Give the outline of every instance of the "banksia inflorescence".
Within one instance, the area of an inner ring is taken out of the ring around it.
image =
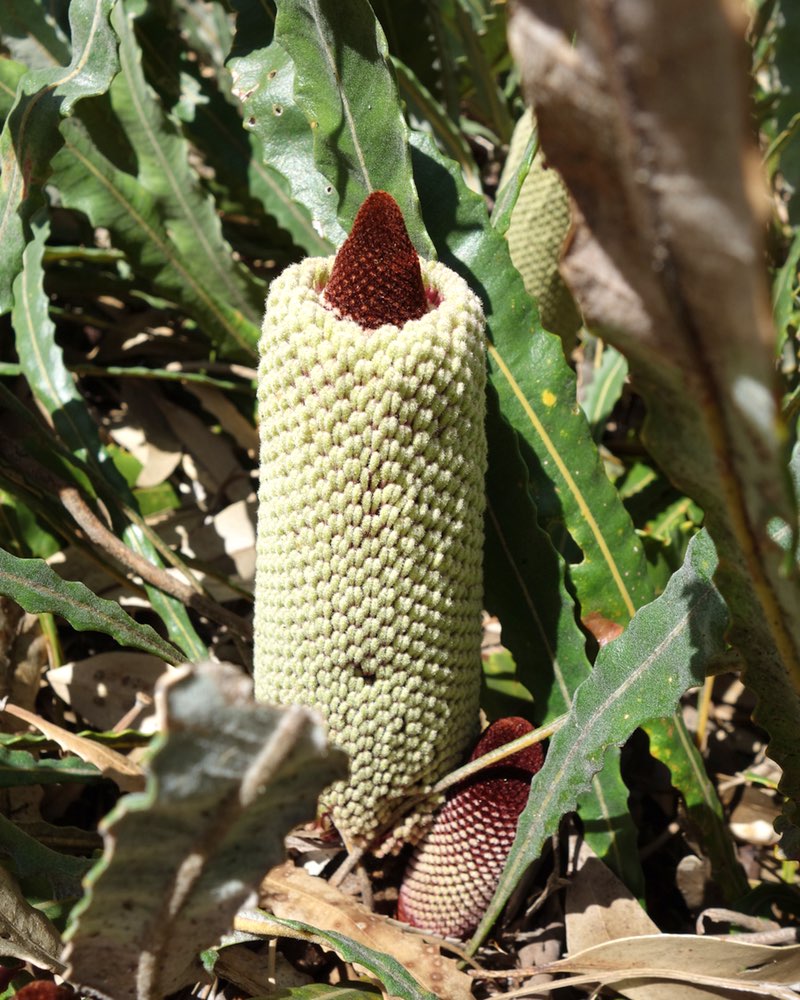
[[[571,224],[571,214],[567,191],[557,171],[546,166],[539,150],[523,184],[511,218],[507,238],[512,261],[521,274],[527,291],[537,302],[542,324],[546,330],[558,334],[567,349],[571,347],[582,321],[570,292],[560,275],[558,265]],[[527,109],[516,126],[500,182],[501,187],[518,166],[534,129],[534,119],[531,111]]]
[[[443,937],[465,938],[475,929],[492,899],[515,836],[518,820],[527,802],[531,779],[543,764],[543,747],[538,743],[514,754],[480,772],[457,786],[436,818],[434,825],[414,853],[400,889],[398,918],[412,925]],[[533,727],[524,719],[512,717],[494,722],[479,739],[470,759],[475,759],[531,731]]]
[[[255,625],[255,684],[259,699],[315,707],[326,717],[332,739],[350,754],[351,778],[329,788],[321,803],[350,844],[367,844],[384,828],[407,797],[426,790],[462,759],[477,729],[480,676],[480,616],[482,600],[482,527],[486,449],[484,430],[484,323],[480,303],[462,279],[439,262],[420,261],[408,237],[399,208],[386,192],[369,195],[336,259],[308,259],[285,270],[270,288],[260,347],[258,401],[261,443]]]

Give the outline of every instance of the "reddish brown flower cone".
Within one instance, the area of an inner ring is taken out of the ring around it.
[[[398,919],[440,936],[464,938],[474,930],[490,903],[513,842],[519,817],[527,802],[531,778],[541,768],[544,756],[541,744],[535,744],[488,768],[458,786],[439,814],[430,832],[414,853],[401,886],[398,907]],[[471,756],[472,760],[531,731],[533,727],[525,719],[513,717],[496,721],[482,735]]]
[[[365,329],[374,329],[389,323],[400,326],[409,320],[421,318],[428,309],[418,256],[408,235],[400,208],[390,194],[377,190],[367,197],[358,212],[351,232],[337,253],[330,278],[324,292],[324,301],[342,316],[352,319]]]

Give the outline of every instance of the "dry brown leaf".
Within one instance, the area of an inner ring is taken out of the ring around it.
[[[577,860],[578,870],[567,888],[565,902],[565,916],[568,954],[573,954],[602,943],[624,937],[658,934],[659,929],[628,889],[606,865],[602,863],[586,843],[581,842]]]
[[[649,415],[643,431],[648,450],[674,483],[701,506],[720,558],[716,581],[731,610],[730,639],[748,663],[744,680],[759,697],[758,721],[771,732],[771,754],[785,769],[783,790],[788,797],[787,815],[793,822],[800,811],[800,774],[795,763],[800,722],[800,623],[797,580],[785,572],[785,556],[766,530],[772,518],[795,524],[796,515],[786,472],[788,434],[778,408],[779,392],[761,225],[767,205],[748,101],[748,62],[743,35],[744,5],[730,0],[648,0],[516,0],[508,36],[536,115],[544,155],[563,176],[574,201],[575,225],[561,269],[590,327],[626,355],[635,389],[644,398]],[[800,820],[784,849],[800,855]]]
[[[39,616],[25,613],[21,607],[9,598],[2,597],[0,601],[0,697],[7,697],[16,704],[32,708],[39,690],[42,674],[48,665],[48,653],[47,642],[43,634]]]
[[[14,705],[4,704],[1,709],[6,713],[29,724],[57,743],[63,750],[75,754],[83,760],[96,766],[104,776],[112,780],[124,791],[130,792],[143,790],[145,786],[145,776],[138,766],[120,753],[93,741],[77,735],[54,724],[33,713]]]
[[[258,454],[259,445],[258,434],[251,420],[246,418],[228,397],[216,387],[197,383],[187,383],[186,387],[188,391],[197,397],[203,407],[217,419],[222,427],[236,442],[240,447],[254,455]]]
[[[730,818],[730,828],[735,837],[744,842],[757,845],[770,846],[777,842],[778,837],[774,829],[774,822],[779,813],[774,793],[761,787],[749,785],[744,788],[734,808]]]
[[[182,443],[185,452],[184,466],[188,474],[194,473],[205,490],[216,499],[226,497],[231,501],[246,499],[252,488],[249,476],[244,470],[230,441],[227,437],[214,433],[199,417],[182,407],[176,405],[160,396],[155,402],[164,420]]]
[[[551,965],[547,971],[578,974],[584,982],[596,982],[608,985],[630,997],[657,997],[661,1000],[712,1000],[735,995],[740,1000],[765,996],[788,1000],[798,1000],[798,994],[788,985],[800,982],[800,946],[774,947],[700,936],[660,934],[649,936],[623,938],[587,949]]]
[[[121,391],[119,422],[110,428],[111,437],[138,460],[142,465],[136,485],[143,488],[161,484],[174,472],[181,460],[183,450],[179,439],[161,417],[156,404],[158,393],[150,386],[138,384],[134,386],[122,386]]]
[[[148,654],[125,651],[98,654],[48,671],[47,679],[58,696],[93,727],[102,730],[110,730],[135,707],[137,695],[144,694],[152,697],[155,682],[168,668],[162,660]]]
[[[3,956],[19,958],[55,972],[63,973],[64,967],[59,958],[62,946],[60,934],[48,917],[26,901],[14,878],[0,864],[0,938]]]
[[[276,916],[302,922],[326,931],[336,931],[363,945],[392,956],[421,984],[442,1000],[471,1000],[471,978],[458,970],[455,960],[441,955],[437,947],[420,936],[391,923],[386,918],[374,913],[321,878],[316,878],[288,863],[271,871],[263,881],[261,889],[266,898],[262,905]]]
[[[222,602],[239,595],[228,586],[225,578],[246,589],[252,589],[255,573],[255,542],[256,500],[254,495],[223,507],[213,518],[197,510],[187,509],[171,512],[159,520],[158,531],[163,541],[179,552],[182,558],[193,560],[193,573],[209,595]]]

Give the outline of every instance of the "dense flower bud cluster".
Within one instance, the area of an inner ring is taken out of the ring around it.
[[[507,238],[512,261],[521,274],[527,291],[537,301],[541,322],[545,329],[560,336],[568,349],[574,342],[575,336],[581,325],[581,319],[570,292],[561,277],[558,266],[571,224],[571,214],[567,191],[557,171],[545,165],[542,154],[538,152],[520,191],[510,222]],[[528,109],[517,124],[512,138],[508,156],[500,181],[502,187],[519,164],[534,127],[533,115]]]
[[[457,787],[439,813],[431,830],[417,848],[406,872],[399,896],[398,918],[440,936],[464,938],[474,930],[490,903],[514,840],[519,817],[527,802],[531,778],[542,767],[544,756],[541,744],[537,743],[518,752],[480,772]],[[531,731],[533,727],[523,718],[511,717],[496,721],[482,735],[471,756],[473,760]]]
[[[332,739],[350,754],[351,780],[337,783],[323,796],[323,804],[350,843],[366,843],[382,828],[405,798],[425,789],[462,760],[477,730],[485,466],[483,318],[480,303],[461,278],[437,262],[420,262],[427,311],[417,319],[369,328],[345,316],[348,303],[325,301],[334,260],[308,259],[287,269],[271,286],[260,347],[258,402],[261,442],[255,626],[255,683],[259,699],[315,707],[327,718]]]

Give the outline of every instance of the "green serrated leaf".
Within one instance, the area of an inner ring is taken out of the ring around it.
[[[95,782],[102,779],[100,771],[93,765],[84,761],[80,758],[72,755],[59,758],[45,758],[39,759],[22,750],[10,750],[0,746],[0,787],[14,787],[76,782]]]
[[[218,212],[213,200],[201,188],[198,175],[190,165],[190,150],[177,125],[163,110],[154,92],[145,81],[141,65],[141,51],[135,37],[132,13],[119,4],[110,17],[119,41],[120,74],[110,89],[112,106],[136,154],[138,183],[155,198],[161,221],[182,259],[191,265],[192,274],[208,293],[255,326],[260,324],[267,286],[235,260],[232,248],[223,237]],[[248,351],[254,346],[250,333],[239,340],[240,346]]]
[[[712,582],[718,559],[709,536],[703,531],[691,541],[683,568],[674,575],[662,596],[639,610],[624,633],[601,649],[591,674],[576,691],[567,720],[551,741],[544,766],[533,779],[528,805],[520,820],[516,838],[495,897],[471,943],[473,950],[486,934],[529,864],[540,854],[544,840],[556,830],[562,816],[574,809],[578,796],[587,791],[595,774],[601,769],[608,747],[621,745],[640,724],[672,714],[685,689],[704,680],[706,663],[722,651],[728,619],[726,606]]]
[[[217,942],[266,871],[282,860],[284,835],[297,823],[313,818],[320,790],[346,773],[344,754],[326,747],[321,721],[304,709],[253,704],[248,680],[236,667],[208,662],[174,675],[156,694],[166,705],[165,730],[151,759],[148,791],[125,797],[104,823],[105,855],[88,877],[86,899],[74,910],[67,934],[69,979],[120,1000],[158,1000],[185,982],[186,970],[199,953]]]
[[[29,897],[59,901],[78,899],[82,894],[82,879],[93,863],[90,859],[70,856],[51,849],[20,829],[0,814],[0,857]]]
[[[490,378],[498,394],[502,413],[520,436],[522,453],[528,467],[540,524],[555,538],[566,528],[583,553],[583,561],[570,569],[585,615],[591,611],[617,622],[624,622],[651,596],[644,554],[629,518],[603,468],[587,424],[576,403],[575,377],[564,358],[559,338],[541,331],[534,306],[510,260],[505,240],[491,229],[482,198],[466,189],[456,165],[444,160],[428,136],[412,133],[412,155],[425,221],[443,262],[464,276],[482,296],[489,328]]]
[[[484,567],[487,609],[501,619],[503,641],[514,653],[521,680],[534,695],[534,720],[543,725],[568,711],[574,691],[591,672],[583,635],[576,622],[574,604],[565,584],[565,567],[545,532],[540,528],[530,494],[527,469],[519,452],[516,434],[497,412],[498,401],[489,391],[487,428],[489,459]],[[579,808],[591,847],[620,876],[634,893],[641,890],[642,874],[635,848],[636,834],[627,806],[628,792],[619,775],[619,761],[608,761],[608,768],[595,777],[592,790],[581,798]]]
[[[91,630],[110,635],[122,645],[142,650],[173,664],[181,662],[184,658],[172,645],[161,638],[150,626],[139,624],[115,603],[98,597],[82,583],[62,580],[44,561],[37,559],[20,559],[0,548],[0,593],[14,600],[29,613],[54,613],[66,619],[78,631]]]
[[[327,201],[341,225],[347,232],[364,198],[374,190],[388,190],[400,205],[412,241],[423,256],[431,258],[433,249],[421,219],[413,182],[404,121],[400,112],[397,88],[389,60],[385,38],[366,0],[287,0],[279,6],[274,37],[295,64],[294,93],[296,104],[302,109],[313,137],[314,164],[331,187],[335,197]]]
[[[14,308],[12,317],[15,327],[17,352],[28,382],[36,397],[52,416],[53,423],[61,439],[81,460],[94,467],[100,480],[115,495],[109,509],[127,544],[158,566],[160,561],[154,547],[135,524],[125,524],[117,509],[121,498],[134,507],[135,501],[100,441],[97,428],[63,360],[63,353],[55,338],[55,327],[49,317],[47,296],[44,290],[43,253],[49,227],[45,218],[39,215],[31,220],[33,238],[23,253],[23,269],[14,284]],[[205,656],[205,648],[192,626],[185,608],[174,599],[163,594],[154,587],[147,587],[154,609],[162,618],[172,639],[190,656]],[[176,652],[167,645],[173,658]]]
[[[292,194],[288,204],[295,217],[291,228],[311,226],[324,247],[332,248],[342,243],[347,234],[337,219],[335,193],[332,186],[314,165],[312,130],[304,114],[295,102],[294,91],[295,67],[287,53],[276,40],[268,46],[230,60],[234,92],[242,102],[245,124],[257,144],[258,158],[271,177],[277,178],[278,186]]]
[[[72,43],[72,59],[69,66],[32,70],[20,80],[15,103],[0,134],[0,245],[4,246],[0,260],[0,314],[8,311],[13,304],[12,285],[21,268],[23,251],[28,239],[28,225],[33,214],[43,203],[42,186],[49,175],[51,160],[63,142],[58,126],[81,98],[105,92],[117,70],[116,41],[107,20],[116,0],[73,0],[70,6],[70,20]]]

